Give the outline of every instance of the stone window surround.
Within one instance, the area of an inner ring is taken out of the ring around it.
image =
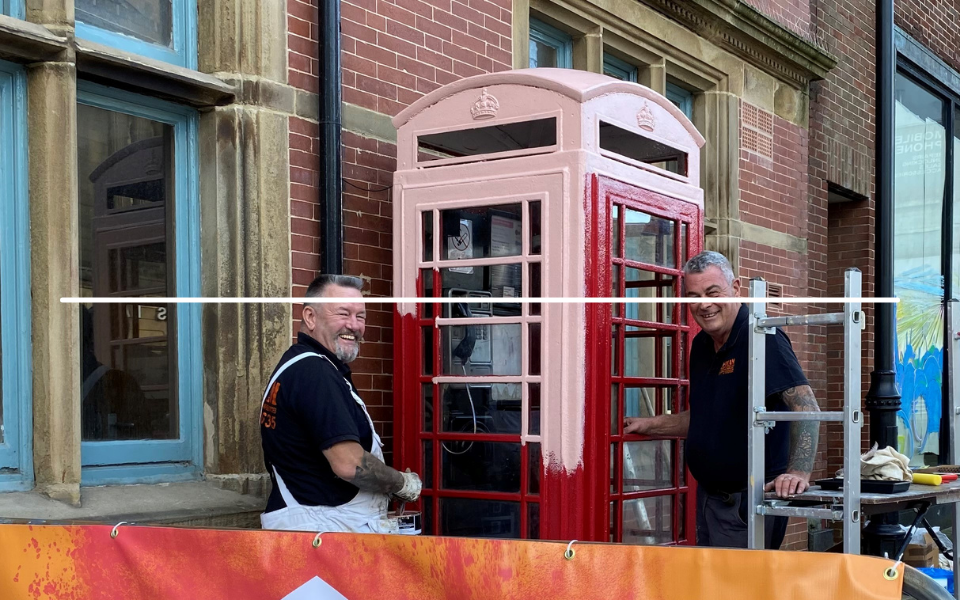
[[[289,231],[289,195],[277,199],[276,190],[289,190],[288,119],[294,116],[317,121],[317,96],[288,86],[286,12],[283,3],[261,3],[254,19],[245,0],[214,0],[200,3],[198,70],[187,69],[73,38],[73,0],[26,0],[26,20],[0,15],[0,58],[27,66],[29,183],[31,236],[33,375],[33,491],[25,493],[46,496],[77,508],[87,493],[80,487],[79,317],[59,302],[60,297],[77,296],[77,242],[64,244],[62,240],[77,240],[76,154],[62,150],[76,147],[76,81],[82,78],[195,107],[200,109],[199,146],[201,193],[201,293],[205,296],[290,296],[290,238],[275,231]],[[232,492],[262,496],[267,489],[254,416],[264,383],[278,356],[290,343],[292,322],[290,305],[206,305],[203,310],[203,470],[207,481],[180,485],[217,486]],[[33,519],[53,518],[55,512],[42,509],[47,504],[39,501]],[[236,23],[234,30],[224,31],[216,22]]]
[[[603,73],[603,53],[609,53],[638,67],[638,82],[664,95],[668,81],[693,93],[693,121],[707,140],[701,154],[701,184],[704,190],[705,214],[705,248],[722,252],[738,265],[740,240],[745,238],[781,249],[806,253],[806,241],[739,220],[740,99],[806,129],[808,116],[808,86],[796,80],[806,77],[807,85],[818,73],[785,75],[761,60],[751,62],[698,36],[694,32],[641,2],[624,3],[617,0],[513,0],[513,67],[524,68],[528,63],[529,20],[532,16],[569,33],[574,38],[574,68]],[[836,63],[824,53],[820,59],[827,70]],[[801,40],[792,40],[807,52],[812,46]],[[711,0],[697,0],[692,4],[709,5]],[[647,1],[658,6],[665,2]],[[779,26],[764,24],[774,30]]]

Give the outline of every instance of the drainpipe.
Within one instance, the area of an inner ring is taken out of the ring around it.
[[[896,56],[894,48],[894,0],[882,0],[877,3],[877,77],[875,184],[875,246],[876,260],[875,267],[876,295],[882,297],[894,297],[893,245],[894,241],[894,176],[893,169],[894,103],[894,90],[896,71]],[[900,393],[897,386],[894,350],[895,313],[893,304],[878,304],[876,308],[874,358],[874,370],[871,374],[871,382],[864,406],[870,417],[870,443],[877,442],[880,448],[888,446],[898,448],[897,413],[900,408]],[[901,536],[896,513],[875,516],[864,531],[863,554],[895,556]]]
[[[342,274],[342,177],[341,154],[341,51],[340,28],[340,0],[320,0],[319,5],[319,25],[320,111],[319,132],[320,154],[320,185],[319,196],[322,218],[321,272],[325,274]]]

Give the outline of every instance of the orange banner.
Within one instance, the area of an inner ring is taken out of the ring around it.
[[[312,533],[119,526],[113,538],[111,526],[50,526],[0,525],[0,598],[7,600],[163,599],[352,600],[430,599],[631,598],[654,600],[732,599],[739,600],[799,599],[810,600],[901,599],[903,567],[896,578],[886,579],[883,574],[892,561],[870,557],[806,552],[769,552],[681,547],[645,547],[625,545],[573,543],[573,557],[565,558],[566,543],[413,536],[322,534],[318,546]]]

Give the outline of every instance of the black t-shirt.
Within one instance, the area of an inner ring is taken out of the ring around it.
[[[746,489],[748,473],[748,456],[747,433],[749,337],[748,308],[742,304],[727,342],[718,351],[714,350],[713,341],[703,330],[695,337],[691,347],[690,368],[690,422],[685,448],[686,459],[691,473],[699,484],[710,490],[732,493]],[[786,334],[778,328],[775,335],[765,335],[766,345],[766,410],[782,411],[789,410],[782,401],[781,392],[790,388],[808,384]],[[767,481],[785,472],[789,458],[789,422],[778,422],[767,435],[765,442],[765,464]]]
[[[304,506],[337,506],[353,500],[359,489],[336,476],[322,451],[344,441],[358,441],[365,451],[370,451],[373,443],[372,429],[363,410],[351,394],[352,381],[350,369],[318,342],[304,333],[298,333],[298,342],[285,352],[276,368],[302,353],[318,353],[328,358],[313,356],[301,359],[282,372],[270,389],[261,414],[261,435],[265,464],[274,485],[265,512],[270,512],[287,506],[281,496],[273,469],[278,473],[295,500]]]

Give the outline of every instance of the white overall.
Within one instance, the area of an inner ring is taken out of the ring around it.
[[[377,533],[399,533],[398,519],[387,517],[388,496],[360,490],[351,501],[339,506],[304,506],[298,503],[284,483],[274,466],[273,474],[286,507],[260,516],[262,529],[326,532]],[[353,397],[364,412],[371,428],[373,440],[371,454],[383,462],[382,444],[363,402],[344,377],[344,382]],[[336,369],[332,361],[322,354],[309,352],[298,355],[282,365],[267,385],[262,403],[261,410],[271,388],[281,373],[296,362],[307,357],[317,357],[325,359]]]

